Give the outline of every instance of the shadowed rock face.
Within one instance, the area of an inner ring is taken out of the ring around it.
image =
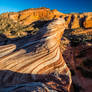
[[[74,91],[72,92],[91,92],[92,88],[91,85],[92,87],[92,43],[85,42],[87,43],[85,44],[81,44],[75,47],[68,46],[67,50],[63,52],[64,59],[68,64],[69,66],[70,71],[71,69],[72,78],[72,82],[74,87]]]
[[[63,19],[59,18],[59,19],[54,20],[44,26],[34,37],[26,39],[27,40],[20,40],[14,44],[4,45],[5,46],[0,46],[0,83],[1,91],[4,92],[14,92],[19,91],[28,92],[33,91],[37,92],[41,92],[41,90],[48,92],[54,91],[55,92],[68,92],[70,88],[71,82],[71,75],[69,70],[64,60],[63,59],[62,54],[60,48],[60,44],[61,38],[65,28],[65,22]],[[29,81],[29,85],[28,83]],[[7,91],[8,90],[10,91]],[[25,90],[27,91],[24,91]]]

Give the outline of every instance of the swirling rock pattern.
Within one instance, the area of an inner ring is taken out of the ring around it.
[[[4,45],[6,46],[0,46],[0,85],[2,92],[17,92],[14,90],[20,91],[21,88],[22,92],[23,92],[27,92],[22,90],[27,90],[27,85],[30,85],[28,89],[31,87],[35,89],[34,90],[30,89],[30,91],[26,91],[29,92],[40,92],[41,89],[46,90],[46,91],[47,92],[68,92],[70,88],[71,82],[71,75],[69,70],[62,56],[62,54],[60,48],[60,44],[61,38],[65,28],[65,22],[63,19],[59,18],[60,19],[53,20],[49,23],[47,24],[41,29],[39,31],[34,37],[31,37],[25,40],[20,40],[14,44]],[[41,86],[44,82],[44,85],[46,86]],[[42,87],[40,89],[39,87],[39,85]],[[23,84],[25,83],[30,83],[28,84]],[[36,85],[33,84],[37,83]],[[39,84],[39,83],[40,82],[42,83]],[[42,91],[42,92],[46,92],[44,91]],[[50,91],[53,90],[55,91]],[[10,91],[7,91],[8,90]]]

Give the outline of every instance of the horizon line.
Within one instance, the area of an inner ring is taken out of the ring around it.
[[[6,8],[8,9],[1,8],[2,11],[4,11],[0,13],[1,14],[6,13],[19,12],[31,9],[33,9],[46,8],[51,10],[55,10],[47,7],[39,7],[37,8],[28,8],[17,10],[19,9],[12,9]],[[73,13],[87,13],[92,11],[87,11],[75,12],[77,11],[73,12],[75,11],[67,12],[66,11],[68,10],[63,10],[62,12],[62,9],[55,9],[62,13],[66,14]],[[6,12],[6,10],[7,10],[7,11]],[[65,11],[65,12],[64,13],[64,11]]]

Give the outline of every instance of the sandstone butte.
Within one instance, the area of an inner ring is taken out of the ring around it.
[[[42,28],[38,31],[37,35],[34,36],[27,39],[28,38],[22,40],[22,39],[17,42],[13,44],[11,44],[0,46],[0,92],[22,92],[43,92],[69,92],[72,80],[71,79],[71,75],[70,71],[65,62],[62,56],[60,45],[61,38],[64,32],[65,26],[65,22],[62,18],[58,18],[53,20],[47,24]]]
[[[36,8],[28,9],[23,11],[17,12],[8,13],[2,14],[5,16],[9,18],[14,20],[15,22],[19,22],[24,25],[28,25],[32,23],[33,22],[40,20],[50,20],[52,19],[61,17],[65,19],[67,26],[67,28],[72,29],[83,27],[84,28],[92,28],[92,12],[84,13],[74,13],[66,14],[62,13],[55,9],[53,10],[51,10],[48,8],[41,7],[43,8]]]

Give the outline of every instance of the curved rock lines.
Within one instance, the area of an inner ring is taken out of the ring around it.
[[[6,85],[16,84],[41,80],[42,83],[42,78],[46,83],[45,79],[49,80],[50,77],[45,77],[56,73],[58,74],[58,77],[60,82],[61,78],[63,80],[63,77],[60,77],[59,75],[65,76],[67,77],[64,77],[65,80],[69,82],[66,83],[68,84],[63,87],[63,88],[67,90],[69,90],[69,89],[71,82],[71,77],[70,72],[68,68],[63,59],[62,54],[60,48],[60,44],[61,38],[65,28],[65,23],[63,19],[59,18],[59,19],[54,20],[44,26],[37,34],[37,35],[32,38],[25,39],[28,41],[24,41],[24,42],[20,40],[21,41],[16,42],[16,44],[11,44],[3,46],[0,46],[0,81],[1,81],[0,84],[2,83]],[[60,83],[62,84],[62,80]],[[56,83],[55,81],[52,82]]]

